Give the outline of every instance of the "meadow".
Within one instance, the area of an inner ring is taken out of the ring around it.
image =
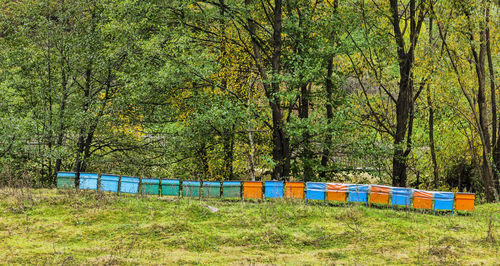
[[[4,264],[97,264],[101,265],[118,264],[134,265],[139,264],[288,264],[296,265],[355,264],[408,264],[499,265],[498,224],[500,220],[500,203],[477,205],[475,215],[425,212],[401,209],[395,210],[381,206],[369,208],[362,205],[333,205],[320,202],[305,204],[301,201],[277,200],[264,202],[215,199],[202,200],[170,197],[122,195],[84,191],[45,189],[19,189],[5,188],[0,191],[0,262]],[[218,212],[212,212],[207,206],[218,208]]]

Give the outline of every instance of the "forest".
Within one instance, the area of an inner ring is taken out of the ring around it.
[[[0,186],[55,187],[57,171],[104,172],[148,177],[190,180],[288,180],[389,184],[395,186],[450,191],[474,192],[484,202],[498,202],[500,190],[500,114],[497,105],[499,95],[500,3],[488,0],[209,0],[118,0],[0,0]]]

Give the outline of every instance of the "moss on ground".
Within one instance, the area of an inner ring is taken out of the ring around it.
[[[477,205],[476,216],[426,213],[359,206],[331,206],[281,200],[261,203],[224,200],[219,199],[207,200],[181,199],[165,197],[124,195],[120,196],[85,191],[78,193],[72,190],[21,189],[2,189],[0,193],[0,256],[2,263],[37,264],[276,264],[440,264],[482,264],[493,265],[499,262],[499,237],[497,227],[500,221],[500,204]],[[212,214],[205,205],[217,207],[220,211]]]

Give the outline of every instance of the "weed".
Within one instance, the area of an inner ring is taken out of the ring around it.
[[[496,242],[494,234],[493,220],[493,216],[491,216],[489,217],[488,230],[486,240],[488,242],[494,243]]]

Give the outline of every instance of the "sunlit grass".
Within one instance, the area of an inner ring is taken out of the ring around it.
[[[475,216],[424,213],[359,206],[331,206],[315,203],[306,205],[302,202],[278,200],[263,203],[220,200],[181,199],[165,197],[144,197],[129,195],[98,194],[94,192],[75,193],[71,190],[21,190],[5,189],[0,191],[0,258],[3,263],[60,264],[170,264],[174,263],[201,264],[323,264],[331,262],[345,264],[399,264],[403,263],[442,264],[494,264],[499,262],[499,243],[496,229],[500,216],[500,204],[478,205]],[[497,240],[487,239],[491,218],[493,226],[490,232]],[[219,212],[213,213],[208,210],[207,205],[219,208]]]

